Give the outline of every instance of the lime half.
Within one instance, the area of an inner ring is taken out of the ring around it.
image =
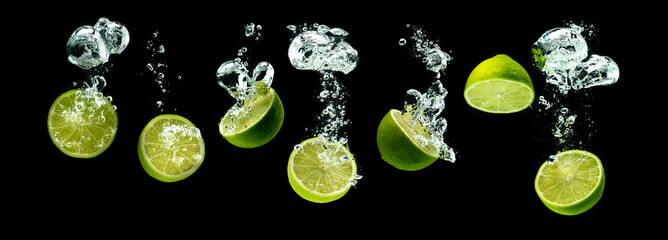
[[[417,134],[405,121],[400,111],[395,109],[391,109],[380,122],[377,132],[377,143],[382,159],[399,170],[413,171],[422,169],[430,165],[440,157],[437,149],[430,145],[425,146],[421,146],[416,138]]]
[[[118,121],[117,115],[113,106],[109,100],[99,92],[95,91],[85,91],[82,89],[75,89],[64,93],[57,98],[52,105],[48,113],[47,126],[50,137],[56,147],[69,156],[79,158],[92,158],[104,152],[112,143],[117,131]]]
[[[465,87],[464,96],[467,103],[472,107],[485,112],[492,113],[512,113],[520,111],[530,106],[533,101],[535,94],[531,79],[525,69],[518,63],[506,55],[500,54],[482,62],[476,66],[469,76]]]
[[[258,93],[252,105],[252,108],[244,117],[232,120],[229,110],[221,120],[219,124],[219,132],[227,141],[236,146],[244,148],[253,148],[261,146],[267,143],[275,137],[279,131],[282,125],[284,117],[284,109],[281,101],[278,95],[272,87],[265,93]]]
[[[295,192],[303,198],[309,201],[319,203],[327,203],[338,199],[344,196],[358,177],[356,163],[352,155],[346,147],[337,142],[333,142],[321,137],[309,139],[296,146],[290,156],[288,164],[288,176],[289,182]]]
[[[175,182],[186,178],[195,172],[203,162],[205,149],[204,142],[199,129],[187,119],[179,115],[167,114],[156,116],[147,124],[141,133],[138,146],[138,153],[141,164],[145,171],[151,176],[158,180],[165,182]]]
[[[534,187],[540,199],[548,208],[557,213],[565,215],[576,215],[588,210],[596,204],[600,199],[602,195],[605,183],[605,176],[603,167],[599,158],[595,155],[589,152],[580,150],[571,150],[557,153],[554,160],[543,163],[539,170],[535,180]]]

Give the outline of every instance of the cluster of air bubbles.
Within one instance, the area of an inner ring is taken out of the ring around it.
[[[252,73],[248,69],[249,64],[245,53],[249,51],[247,47],[241,47],[237,52],[237,58],[226,61],[220,65],[216,73],[217,83],[236,101],[229,111],[229,116],[233,124],[225,127],[225,131],[231,131],[237,127],[234,123],[248,114],[252,108],[253,102],[257,97],[268,93],[273,81],[274,73],[274,68],[269,62],[261,61],[253,68]],[[260,35],[259,31],[262,29],[261,25],[256,25],[252,22],[244,26],[244,33],[246,37],[255,37],[255,40],[259,40]]]
[[[569,138],[573,132],[572,126],[575,122],[577,115],[570,113],[569,109],[564,107],[559,110],[557,117],[557,121],[552,132],[554,137],[559,139],[559,143],[565,143],[567,138]]]
[[[411,43],[407,46],[412,47],[413,57],[422,61],[425,65],[427,69],[437,74],[435,78],[439,79],[442,73],[447,66],[448,62],[452,60],[452,57],[446,52],[442,51],[437,41],[429,39],[422,28],[423,27],[407,24],[406,27],[412,30],[412,36],[410,37]],[[399,38],[399,46],[405,46],[410,42],[404,38]]]
[[[620,71],[618,66],[610,57],[594,54],[590,54],[586,40],[582,34],[585,28],[571,23],[569,27],[560,27],[551,29],[545,32],[532,46],[532,52],[535,64],[546,76],[546,82],[558,86],[560,92],[566,94],[570,89],[577,90],[597,86],[610,85],[615,83],[619,78]],[[593,30],[588,30],[589,34],[593,33]]]
[[[149,57],[144,69],[152,76],[153,80],[158,87],[161,93],[164,94],[170,92],[169,87],[170,82],[167,77],[168,66],[165,58],[166,49],[160,38],[160,31],[154,30],[151,35],[152,37],[147,40],[144,46],[146,51],[149,53]],[[155,101],[155,105],[162,113],[164,110],[165,100],[165,96],[161,95],[160,99]],[[175,79],[181,80],[182,78],[179,74]]]
[[[439,151],[439,156],[444,159],[453,163],[456,159],[454,150],[445,143],[443,136],[447,128],[447,122],[445,118],[439,116],[444,108],[444,99],[447,94],[447,90],[442,85],[440,81],[436,80],[424,95],[415,89],[411,89],[406,92],[402,116],[403,120],[411,127],[416,134],[416,138],[423,147],[432,146]]]
[[[252,38],[257,41],[258,40],[260,40],[262,27],[260,24],[248,23],[244,28],[244,35],[249,38]]]
[[[78,28],[71,35],[67,43],[68,61],[75,65],[84,69],[88,69],[108,62],[109,58],[111,54],[120,54],[126,48],[129,43],[130,38],[129,33],[126,27],[120,23],[101,17],[94,26],[85,25]]]
[[[323,24],[305,24],[298,27],[292,24],[286,27],[296,35],[292,40],[288,50],[288,56],[291,63],[296,69],[304,70],[341,72],[347,74],[353,70],[357,66],[359,58],[357,50],[352,47],[345,39],[349,33],[340,28],[331,28]]]
[[[452,162],[456,160],[454,150],[447,145],[444,140],[444,134],[447,128],[447,120],[439,115],[445,107],[444,100],[448,92],[444,87],[440,80],[441,73],[445,70],[447,64],[452,58],[446,53],[442,51],[437,41],[429,39],[421,27],[408,24],[405,26],[413,31],[410,40],[410,46],[413,54],[413,58],[421,60],[429,71],[436,73],[435,79],[432,84],[424,94],[414,89],[410,89],[406,92],[402,112],[402,118],[413,130],[416,134],[416,138],[423,148],[429,146],[438,150],[440,158]],[[399,46],[406,46],[409,42],[404,37],[399,40]]]
[[[543,106],[544,108],[544,110],[550,109],[551,108],[553,104],[548,101],[545,97],[541,95],[540,97],[539,95],[539,104]],[[541,109],[538,110],[541,111]]]
[[[348,75],[357,65],[359,60],[357,51],[345,40],[349,33],[341,28],[333,28],[323,24],[314,23],[310,24],[305,23],[299,26],[291,25],[287,26],[288,30],[292,31],[293,35],[288,52],[288,56],[292,64],[296,69],[318,71],[321,75],[320,81],[322,88],[316,98],[324,104],[324,108],[316,118],[320,124],[315,130],[314,135],[338,141],[345,140],[343,128],[351,123],[345,118],[346,110],[346,94],[340,81],[333,72],[341,72]]]
[[[173,124],[169,122],[164,122],[162,125],[162,129],[158,135],[158,142],[160,143],[159,147],[166,151],[170,151],[172,153],[167,153],[168,156],[166,156],[170,163],[180,167],[187,159],[195,162],[202,158],[201,154],[195,154],[190,156],[186,156],[179,152],[184,152],[188,151],[188,147],[192,146],[202,138],[201,133],[199,129],[195,127],[182,124]]]

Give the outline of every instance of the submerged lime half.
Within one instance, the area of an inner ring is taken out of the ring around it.
[[[465,86],[464,95],[466,102],[472,107],[485,112],[492,113],[512,113],[520,111],[530,106],[534,99],[534,90],[532,82],[526,70],[518,63],[505,54],[499,54],[482,62],[476,66],[469,76]]]
[[[244,148],[253,148],[261,146],[272,140],[278,133],[282,125],[284,117],[284,111],[282,103],[278,95],[272,87],[265,93],[258,93],[249,112],[245,116],[233,120],[230,116],[230,111],[228,111],[219,123],[219,131],[224,138],[233,145]]]
[[[141,165],[148,174],[158,180],[165,182],[173,182],[182,180],[193,174],[203,162],[205,150],[202,136],[199,129],[187,119],[179,115],[167,114],[156,116],[147,124],[141,133],[138,146],[138,153]]]
[[[96,91],[85,91],[82,89],[75,89],[64,93],[57,98],[52,105],[48,113],[47,126],[50,138],[59,150],[69,156],[79,158],[92,158],[102,153],[111,145],[117,132],[118,120],[116,112],[113,106],[107,97]]]
[[[548,208],[557,213],[565,215],[576,215],[586,211],[594,206],[600,199],[602,195],[605,183],[605,176],[603,167],[599,158],[595,155],[589,152],[580,150],[569,150],[554,155],[554,160],[543,163],[536,176],[534,187],[540,199]]]
[[[317,137],[306,140],[294,148],[290,156],[288,164],[288,176],[289,182],[295,192],[303,198],[309,201],[317,203],[326,203],[339,199],[345,195],[358,177],[356,163],[352,155],[346,147],[337,142],[333,142],[321,137]]]
[[[382,159],[399,170],[414,171],[422,169],[430,165],[440,157],[437,149],[430,145],[423,147],[418,143],[417,134],[405,121],[400,111],[392,109],[384,117],[379,125],[377,132],[377,143]]]

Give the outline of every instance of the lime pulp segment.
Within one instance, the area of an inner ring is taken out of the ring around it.
[[[466,100],[472,107],[486,112],[497,113],[510,113],[525,109],[533,102],[534,94],[533,90],[525,84],[513,81],[502,79],[493,79],[476,83],[469,87],[465,93]]]

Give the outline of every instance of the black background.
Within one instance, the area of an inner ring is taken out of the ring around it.
[[[276,225],[297,228],[302,224],[361,229],[374,225],[401,232],[447,229],[451,226],[508,226],[515,230],[531,226],[610,226],[645,225],[643,219],[656,213],[654,192],[646,188],[653,162],[645,152],[652,149],[644,138],[651,123],[637,119],[646,101],[641,88],[643,53],[637,40],[653,36],[646,28],[649,19],[620,18],[641,14],[631,9],[615,9],[618,14],[590,7],[583,11],[551,11],[541,8],[510,12],[498,9],[431,7],[390,11],[374,7],[348,10],[332,5],[327,11],[305,12],[309,8],[255,11],[249,6],[214,9],[203,6],[181,8],[177,6],[123,10],[55,11],[13,23],[24,31],[25,41],[40,52],[21,57],[20,71],[28,73],[15,80],[17,93],[31,93],[26,115],[31,121],[18,123],[29,130],[12,149],[23,151],[10,161],[19,165],[10,169],[9,194],[19,212],[20,223],[71,224],[107,222],[128,223],[219,222],[222,229],[235,230],[237,226]],[[555,117],[535,100],[532,107],[516,114],[500,115],[487,114],[467,106],[462,94],[468,74],[479,62],[504,52],[524,66],[531,76],[537,94],[553,99],[554,86],[545,84],[544,77],[532,64],[530,47],[544,31],[572,22],[593,25],[596,33],[587,41],[591,52],[612,57],[620,67],[621,75],[617,84],[568,93],[560,103],[579,114],[573,140],[584,142],[575,146],[594,153],[602,160],[606,175],[605,191],[599,204],[581,215],[569,217],[553,213],[541,203],[532,186],[536,172],[549,155],[566,148],[556,143],[550,132]],[[287,161],[294,145],[311,136],[305,128],[316,128],[315,118],[324,106],[315,98],[320,90],[319,73],[294,69],[286,58],[291,35],[285,26],[316,23],[342,28],[350,34],[346,41],[359,51],[359,65],[347,75],[335,73],[347,92],[349,149],[355,156],[362,179],[341,200],[319,205],[302,199],[291,188],[287,179]],[[74,159],[60,152],[51,142],[46,127],[47,114],[54,100],[62,93],[87,80],[89,73],[67,62],[65,47],[69,35],[80,25],[93,25],[102,15],[126,25],[131,35],[130,44],[121,55],[112,55],[105,74],[108,83],[102,92],[113,97],[119,120],[117,136],[108,150],[93,159]],[[448,92],[443,113],[449,124],[445,139],[458,155],[455,163],[439,161],[419,172],[399,171],[381,160],[375,141],[378,123],[389,110],[402,108],[404,92],[412,87],[424,93],[434,77],[398,40],[412,36],[407,23],[419,26],[453,58],[441,79]],[[270,143],[255,149],[240,149],[229,144],[218,134],[217,123],[234,101],[215,81],[215,72],[222,62],[235,58],[238,48],[249,47],[250,66],[266,60],[276,69],[273,86],[283,101],[286,116],[281,130]],[[178,183],[161,183],[146,174],[139,163],[136,150],[139,133],[150,119],[162,113],[182,114],[202,130],[206,146],[205,162],[192,176]],[[150,61],[146,44],[156,30],[167,52],[160,56],[166,64],[167,94],[163,94],[145,67]],[[251,22],[262,25],[260,42],[245,38],[242,27]],[[165,101],[164,112],[155,107],[156,100]],[[593,128],[577,125],[593,121]],[[60,219],[64,216],[72,217],[64,223]]]

